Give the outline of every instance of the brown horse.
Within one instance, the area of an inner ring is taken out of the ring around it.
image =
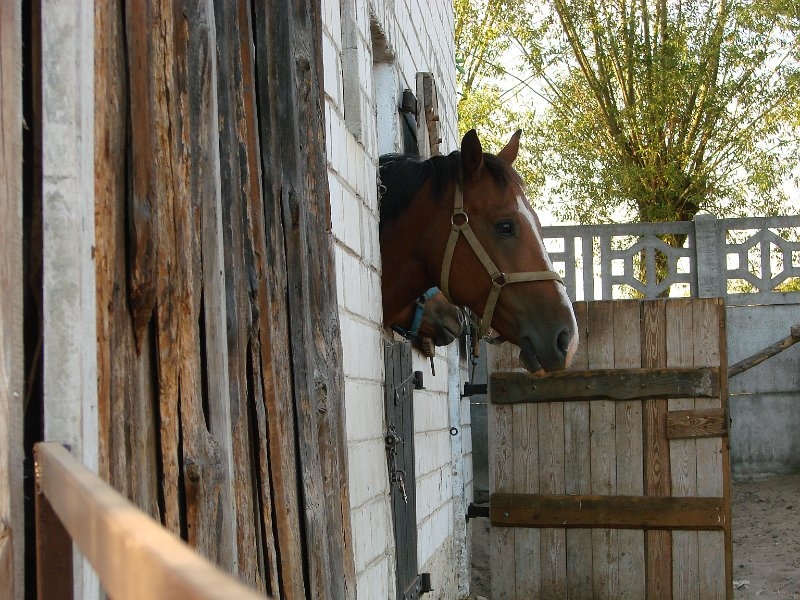
[[[424,338],[430,338],[436,346],[446,346],[460,336],[463,330],[465,319],[460,309],[447,301],[442,292],[437,287],[432,287],[416,299],[392,324],[392,329],[413,342],[419,342]]]
[[[381,208],[380,239],[384,276],[382,280],[384,323],[389,327],[425,289],[438,285],[451,303],[465,306],[481,316],[480,334],[485,335],[491,327],[504,338],[520,347],[520,362],[531,372],[563,370],[568,365],[577,346],[578,334],[572,306],[558,274],[554,272],[543,243],[539,221],[526,198],[523,182],[512,166],[519,149],[519,130],[496,156],[483,151],[476,132],[472,130],[462,138],[461,149],[446,156],[436,156],[424,161],[400,155],[384,155],[380,160]]]

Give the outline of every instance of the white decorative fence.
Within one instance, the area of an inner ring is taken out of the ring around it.
[[[726,304],[782,304],[799,302],[800,293],[781,291],[780,285],[800,275],[800,215],[733,219],[718,219],[711,215],[697,215],[693,222],[643,223],[544,227],[546,244],[557,271],[561,272],[571,298],[575,300],[603,300],[639,295],[645,299],[664,295],[698,297],[726,297]],[[683,247],[674,248],[664,241],[665,236],[684,237]],[[661,281],[654,276],[659,259],[666,268]]]
[[[545,242],[556,269],[562,274],[572,300],[604,300],[636,297],[653,298],[661,296],[723,297],[726,305],[728,360],[732,364],[785,337],[800,319],[800,215],[786,216],[718,219],[711,215],[697,215],[693,222],[647,223],[544,227]],[[729,388],[731,463],[733,478],[741,480],[800,471],[800,449],[795,433],[800,427],[800,413],[796,409],[800,394],[800,348],[800,344],[730,380]],[[683,237],[683,246],[675,249],[664,242],[665,235]],[[655,274],[659,261],[662,272],[660,282]]]

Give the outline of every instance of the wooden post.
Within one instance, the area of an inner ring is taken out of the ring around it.
[[[661,399],[645,400],[643,408],[644,493],[651,496],[668,496],[672,494],[670,475],[670,454],[666,434],[666,417],[668,409],[668,401]],[[669,531],[645,531],[645,566],[647,577],[647,597],[653,599],[672,598],[672,537]],[[666,317],[664,299],[642,303],[641,313],[642,329],[642,367],[666,367]]]
[[[23,561],[24,539],[23,514],[23,447],[22,443],[23,421],[23,392],[24,370],[23,362],[22,183],[22,105],[21,79],[22,69],[21,13],[19,0],[0,0],[0,120],[0,243],[0,441],[0,546],[0,598],[23,599]]]
[[[73,596],[73,544],[69,534],[53,509],[52,505],[37,484],[35,499],[37,595],[38,600],[71,600]]]

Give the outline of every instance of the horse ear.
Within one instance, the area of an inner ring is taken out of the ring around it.
[[[519,142],[522,130],[518,130],[512,135],[511,139],[497,155],[500,158],[505,161],[508,165],[512,165],[517,157],[519,149]]]
[[[474,128],[465,134],[461,143],[461,159],[463,171],[466,177],[473,175],[483,166],[483,152],[482,147]]]

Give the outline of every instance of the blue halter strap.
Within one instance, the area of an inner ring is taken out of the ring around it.
[[[416,339],[419,335],[419,331],[422,321],[426,304],[428,300],[434,296],[440,291],[438,287],[431,287],[423,294],[416,299],[414,313],[410,330],[394,324],[391,328],[406,339]]]

